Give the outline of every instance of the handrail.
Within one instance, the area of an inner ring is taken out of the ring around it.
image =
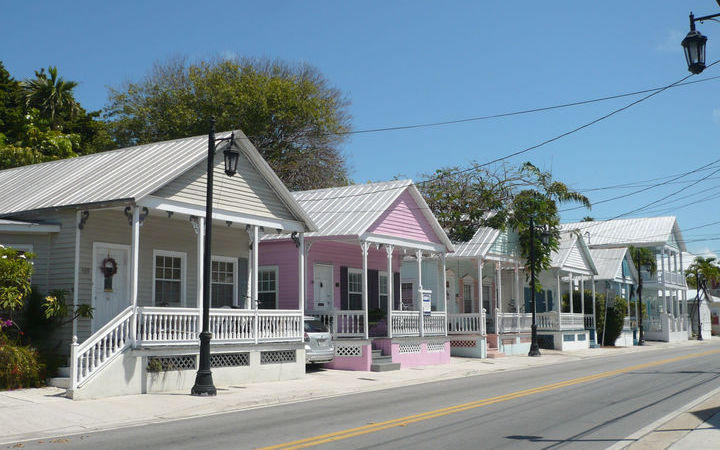
[[[97,331],[89,338],[81,344],[77,344],[77,336],[73,336],[73,342],[71,346],[71,375],[70,386],[73,391],[81,386],[127,348],[131,346],[134,337],[130,336],[131,322],[136,319],[131,305]]]

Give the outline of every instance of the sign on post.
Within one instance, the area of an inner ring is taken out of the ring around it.
[[[425,289],[419,291],[421,300],[422,310],[424,315],[431,315],[431,308],[432,290],[423,290]]]

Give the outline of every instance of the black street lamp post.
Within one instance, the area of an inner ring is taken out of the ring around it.
[[[541,356],[537,334],[536,311],[536,304],[535,261],[536,257],[535,252],[535,233],[536,229],[533,217],[530,217],[530,266],[531,276],[530,280],[531,298],[531,312],[532,316],[531,333],[531,344],[528,356],[534,357]],[[547,245],[549,241],[549,233],[543,226],[541,233],[541,237],[543,245]]]
[[[697,311],[698,338],[696,339],[701,342],[703,339],[702,335],[702,331],[701,308],[700,309],[701,303],[701,294],[700,296],[701,284],[704,280],[698,270],[696,268],[696,279],[695,277],[697,289],[696,295]]]
[[[694,74],[700,74],[706,67],[706,46],[707,38],[698,31],[696,29],[695,23],[714,19],[720,17],[720,13],[695,18],[692,12],[689,17],[690,21],[690,30],[681,43],[683,47],[689,71]],[[720,5],[720,0],[717,0],[719,5]]]
[[[215,154],[219,142],[229,142],[224,152],[225,173],[229,176],[236,174],[239,157],[239,152],[235,147],[234,133],[226,138],[215,139],[215,119],[211,118],[210,132],[208,138],[206,201],[206,208],[204,233],[203,278],[203,301],[202,330],[200,334],[200,347],[199,364],[194,386],[192,387],[191,394],[196,395],[214,396],[217,392],[213,382],[210,366],[210,348],[211,334],[208,329],[210,304],[211,263],[212,227],[213,174]]]

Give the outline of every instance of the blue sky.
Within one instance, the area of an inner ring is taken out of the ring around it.
[[[456,119],[548,105],[665,85],[688,74],[679,42],[687,32],[689,9],[703,15],[720,11],[713,0],[674,2],[608,0],[604,2],[555,1],[551,2],[320,2],[163,1],[85,2],[53,2],[53,8],[38,2],[4,1],[4,22],[0,32],[0,57],[13,76],[24,79],[41,66],[58,65],[63,76],[80,82],[76,95],[87,109],[103,108],[109,87],[143,76],[155,61],[181,54],[194,58],[217,55],[268,56],[314,64],[350,98],[354,129],[359,129]],[[511,160],[515,163],[530,160],[577,189],[614,185],[684,172],[718,158],[717,137],[720,126],[720,105],[717,94],[720,80],[672,89],[581,132]],[[355,182],[383,180],[401,174],[417,179],[438,167],[487,161],[562,133],[635,99],[627,98],[565,110],[457,125],[353,136],[345,146]],[[719,178],[713,177],[678,195],[697,194],[676,203],[650,209],[647,213],[676,214],[683,229],[719,220],[713,199],[693,206],[688,202],[720,193]],[[590,212],[578,210],[563,214],[566,221],[589,215],[599,218],[613,217],[659,198],[687,184],[675,184],[598,206]],[[720,225],[686,232],[689,249],[700,252],[720,249]],[[707,23],[698,27],[708,38],[708,62],[720,58],[720,24]],[[607,190],[588,193],[595,202],[628,190]],[[720,75],[720,64],[700,76]],[[684,179],[697,179],[708,171]]]

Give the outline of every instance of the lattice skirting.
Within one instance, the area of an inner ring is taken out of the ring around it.
[[[249,366],[249,352],[242,352],[240,353],[227,353],[211,354],[210,359],[210,364],[212,368],[226,367],[230,367]]]
[[[197,355],[173,355],[171,356],[160,356],[148,358],[148,362],[153,361],[158,361],[161,367],[161,371],[181,370],[196,369]]]
[[[429,342],[425,345],[427,345],[427,351],[430,352],[434,353],[441,352],[445,351],[445,343],[440,342],[432,343],[434,342]]]
[[[451,345],[451,347],[456,348],[472,348],[476,347],[477,343],[477,341],[473,340],[456,340],[458,341],[452,340],[454,341],[450,341]]]
[[[403,354],[420,353],[421,351],[421,345],[419,344],[399,344],[399,348],[398,349],[399,353]]]
[[[358,345],[338,345],[335,350],[335,355],[343,357],[362,357],[362,346]]]
[[[261,364],[271,364],[290,363],[296,361],[296,352],[293,350],[281,350],[279,351],[265,351],[261,352]]]

